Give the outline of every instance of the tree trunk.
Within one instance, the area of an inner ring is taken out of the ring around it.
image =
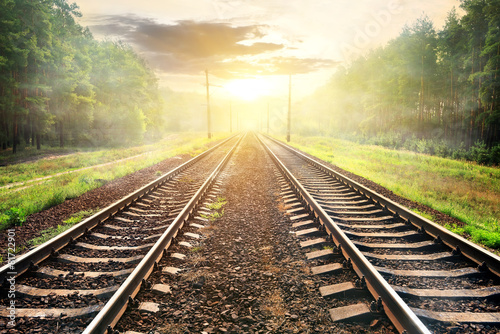
[[[64,147],[64,143],[63,128],[63,123],[62,119],[59,123],[59,144],[61,148]]]
[[[13,130],[13,154],[16,154],[17,152],[17,117],[18,116],[14,115]]]

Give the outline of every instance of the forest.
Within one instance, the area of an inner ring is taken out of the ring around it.
[[[21,144],[25,147],[35,146],[39,150],[42,144],[63,146],[68,144],[77,146],[106,145],[121,145],[140,140],[157,138],[163,130],[165,121],[162,115],[163,107],[155,74],[139,56],[128,46],[119,42],[95,40],[89,30],[79,25],[74,19],[81,16],[75,3],[71,5],[64,0],[0,0],[0,149],[11,149],[15,154]]]
[[[346,137],[367,143],[378,144],[393,148],[401,148],[448,157],[473,160],[488,164],[500,164],[500,72],[500,0],[462,0],[460,16],[455,8],[449,12],[443,29],[437,31],[432,21],[424,15],[414,23],[406,26],[397,38],[340,68],[328,83],[307,100],[302,101],[296,109],[303,125],[298,131],[306,135],[317,133],[324,135]]]
[[[499,101],[500,79],[500,0],[462,0],[460,7],[449,12],[444,26],[438,30],[425,14],[414,23],[406,25],[400,34],[386,44],[340,66],[327,84],[305,99],[293,102],[293,117],[292,132],[304,135],[322,135],[346,138],[360,142],[495,165],[500,164],[500,110]],[[89,30],[75,22],[81,15],[76,4],[70,4],[65,0],[0,0],[0,129],[0,149],[16,152],[19,148],[49,146],[115,146],[157,140],[167,131],[205,130],[204,113],[204,95],[197,93],[185,93],[159,88],[156,74],[131,47],[121,42],[94,39]],[[216,94],[212,112],[215,131],[228,131],[230,101],[217,101]],[[279,104],[271,103],[271,116],[280,120],[271,123],[271,133],[282,134],[286,126],[282,113],[286,111],[286,100]],[[233,104],[233,109],[248,109],[254,105]],[[240,119],[256,113],[241,110]],[[264,113],[270,97],[261,105]]]

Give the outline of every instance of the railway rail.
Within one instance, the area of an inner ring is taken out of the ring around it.
[[[16,329],[22,332],[38,327],[42,332],[81,333],[105,333],[116,322],[128,303],[133,303],[133,298],[160,258],[166,254],[165,250],[179,232],[214,182],[218,174],[242,139],[241,135],[231,137],[197,156],[119,201],[109,206],[63,233],[16,259],[15,263],[0,268],[0,280],[3,284],[2,303],[5,307],[0,308],[0,317],[7,319],[13,314],[17,320]],[[6,307],[15,296],[15,309]],[[88,323],[97,312],[92,322]],[[14,292],[13,297],[8,291]]]
[[[319,247],[317,251],[310,252],[307,257],[343,256],[344,267],[352,267],[360,277],[357,282],[346,282],[320,287],[320,293],[325,296],[340,296],[358,289],[367,289],[373,297],[371,305],[360,303],[331,309],[332,320],[344,320],[348,318],[369,316],[382,311],[390,318],[399,332],[416,333],[429,333],[429,328],[438,332],[458,331],[462,325],[476,331],[477,325],[496,331],[500,322],[500,306],[498,296],[500,292],[500,257],[474,244],[331,169],[289,146],[267,136],[260,136],[261,141],[286,178],[292,189],[288,194],[291,214],[295,226],[303,228],[296,235],[304,237],[303,247]],[[343,266],[329,263],[313,268],[313,273],[322,274],[334,272]],[[333,248],[320,248],[327,243],[333,243]]]
[[[380,319],[386,316],[400,333],[489,332],[500,331],[500,258],[335,171],[285,144],[267,136],[255,135],[260,147],[264,147],[281,174],[281,193],[294,233],[312,266],[311,273],[322,283],[318,291],[328,301],[330,318],[335,322],[347,322],[360,319]],[[172,274],[177,268],[162,267],[161,263],[182,260],[185,255],[171,251],[172,244],[193,248],[191,243],[183,240],[201,238],[195,233],[185,231],[186,226],[200,230],[207,221],[200,213],[206,214],[207,198],[214,198],[219,176],[244,136],[233,136],[75,226],[71,229],[17,259],[15,267],[5,266],[0,269],[0,280],[3,284],[2,305],[9,305],[8,291],[15,280],[16,319],[23,319],[17,329],[21,332],[37,327],[41,333],[117,333],[115,326],[128,307],[139,308],[151,314],[160,308],[159,303],[138,303],[137,295],[140,291],[170,293],[168,286],[147,281],[152,272]],[[8,319],[11,311],[8,307],[1,307],[0,318]],[[352,275],[334,275],[340,271],[356,273]],[[241,243],[239,236],[234,242]]]

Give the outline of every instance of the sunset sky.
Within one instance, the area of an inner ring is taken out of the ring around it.
[[[127,42],[146,59],[161,79],[161,84],[174,90],[203,92],[204,70],[209,69],[211,83],[220,86],[221,93],[249,100],[266,95],[286,95],[288,91],[288,74],[293,74],[293,86],[297,96],[303,97],[326,83],[337,66],[348,64],[349,60],[372,48],[382,45],[399,34],[406,23],[412,23],[425,13],[432,19],[438,29],[443,25],[446,16],[453,6],[459,7],[459,0],[423,0],[419,1],[365,0],[342,0],[332,1],[322,0],[300,1],[257,0],[253,1],[233,0],[77,0],[83,16],[79,23],[89,27],[96,38],[105,38]]]

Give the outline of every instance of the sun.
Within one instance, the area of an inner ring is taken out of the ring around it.
[[[228,83],[224,85],[225,89],[235,96],[239,98],[247,101],[251,101],[263,96],[269,95],[272,89],[272,85],[270,81],[264,78],[252,78],[248,79],[237,79],[229,81]]]

